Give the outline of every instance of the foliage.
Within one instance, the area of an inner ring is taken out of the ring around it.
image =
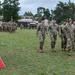
[[[39,17],[39,21],[41,21],[42,18],[48,19],[49,21],[50,17],[50,13],[49,9],[47,9],[43,7],[38,7],[37,9],[37,13],[38,14],[34,15]]]
[[[33,13],[28,11],[29,12],[25,12],[24,16],[33,16]]]
[[[3,11],[3,20],[6,21],[11,21],[9,20],[17,21],[19,17],[19,14],[18,13],[20,9],[19,5],[19,3],[20,5],[19,0],[4,0],[3,5],[2,3]]]
[[[50,20],[50,13],[49,9],[45,9],[44,12],[44,17],[49,20]]]
[[[0,0],[0,16],[2,16],[2,6],[1,8],[2,5]]]
[[[58,23],[59,23],[63,20],[68,20],[69,18],[74,19],[75,19],[75,4],[69,1],[68,3],[64,3],[60,1],[59,2],[56,7],[55,10],[52,10],[52,15],[54,15],[53,18],[56,18]]]

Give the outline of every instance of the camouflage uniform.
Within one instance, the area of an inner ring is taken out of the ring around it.
[[[16,28],[16,24],[15,21],[12,25],[12,32],[15,32]]]
[[[12,23],[9,23],[9,25],[8,29],[11,34],[12,31]]]
[[[1,23],[0,21],[0,31],[3,31],[2,21]]]
[[[39,26],[38,24],[36,35],[38,35],[38,36],[40,43],[40,50],[43,50],[44,41],[45,39],[46,27],[44,24],[40,24]]]
[[[73,31],[74,35],[74,49],[73,49],[75,52],[75,24],[72,25],[74,29]]]
[[[25,27],[21,24],[20,27],[21,30]]]
[[[51,32],[49,32],[50,34],[51,44],[51,48],[54,49],[56,44],[57,36],[57,32],[59,28],[60,27],[56,24],[54,24],[52,23],[49,27],[49,29],[47,29]]]
[[[4,25],[4,30],[6,33],[7,29],[7,24],[8,26],[7,21]]]
[[[67,24],[65,28],[66,32],[67,42],[67,47],[69,53],[70,51],[70,50],[74,49],[74,32],[73,34],[74,27],[73,26],[68,24],[68,26]]]
[[[64,24],[60,26],[59,29],[59,35],[61,38],[61,48],[65,50],[67,45],[67,41],[65,28],[66,24],[65,26]]]

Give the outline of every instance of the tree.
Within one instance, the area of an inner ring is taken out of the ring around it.
[[[75,4],[73,3],[69,0],[68,4],[70,11],[70,12],[72,15],[72,19],[75,19]]]
[[[41,22],[41,20],[44,15],[45,8],[43,7],[38,7],[37,10],[37,16],[39,17],[38,21]]]
[[[68,18],[67,11],[68,13],[67,9],[68,10],[67,4],[60,1],[57,5],[56,8],[52,13],[53,14],[54,14],[53,18],[56,18],[58,23],[60,23],[63,19],[67,19]]]
[[[44,16],[46,19],[50,19],[50,13],[49,9],[45,9],[44,12]]]
[[[24,16],[33,16],[33,13],[28,11],[29,12],[25,12]]]
[[[2,5],[0,0],[0,16],[2,16],[2,6],[1,8]]]
[[[44,14],[45,8],[43,7],[38,7],[37,10],[37,14],[42,15]]]
[[[47,9],[43,7],[39,7],[38,9],[37,7],[37,12],[36,16],[39,17],[39,22],[40,22],[42,18],[50,19],[50,13],[49,9]]]
[[[58,24],[59,23],[63,20],[65,19],[66,20],[70,19],[68,18],[74,19],[75,12],[74,9],[75,11],[74,7],[75,9],[75,4],[73,2],[72,4],[70,0],[68,3],[64,3],[60,1],[59,2],[56,7],[55,10],[52,10],[52,14],[53,16],[52,17],[57,19]]]
[[[3,20],[8,22],[9,21],[12,19],[13,21],[17,21],[19,17],[19,14],[18,13],[20,9],[19,5],[19,3],[20,5],[19,0],[4,0],[3,5],[2,3],[3,9]]]

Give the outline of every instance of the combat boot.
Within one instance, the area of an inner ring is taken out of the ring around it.
[[[40,42],[40,53],[41,53],[45,52],[43,50],[43,42]]]
[[[65,47],[63,50],[64,51],[66,51]]]
[[[43,53],[44,52],[42,47],[41,49],[40,47],[40,53]]]
[[[56,52],[56,51],[53,47],[51,50],[52,52]]]
[[[68,54],[66,55],[71,56],[71,53],[69,52],[66,53]]]
[[[73,48],[73,51],[75,51],[75,48]]]
[[[45,51],[41,50],[40,49],[40,53],[43,53]]]

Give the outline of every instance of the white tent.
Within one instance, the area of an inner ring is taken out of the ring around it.
[[[32,22],[32,19],[21,19],[19,20],[17,21],[19,22]]]

